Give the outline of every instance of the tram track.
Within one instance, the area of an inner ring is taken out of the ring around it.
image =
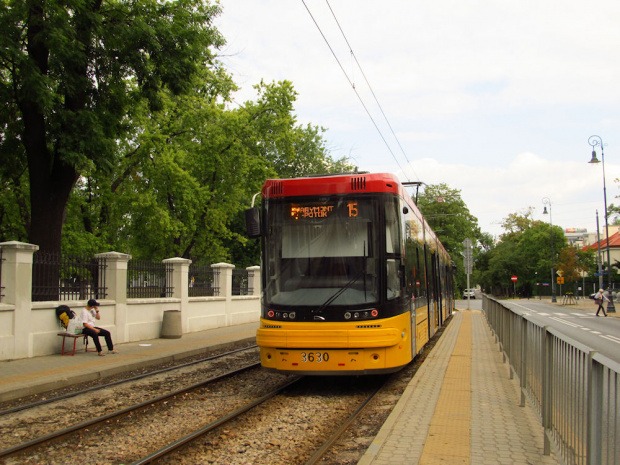
[[[137,438],[155,418],[170,415],[170,423],[174,424],[195,407],[181,405],[196,403],[187,394],[200,389],[199,397],[210,395],[204,391],[209,390],[212,395],[207,401],[220,397],[234,386],[245,384],[264,387],[263,392],[253,392],[250,400],[242,403],[231,401],[205,412],[205,417],[214,417],[208,424],[198,420],[199,426],[181,437],[173,435],[174,426],[164,435],[173,438],[155,452],[150,452],[133,463],[205,463],[205,450],[190,451],[196,442],[205,441],[203,436],[211,434],[216,436],[206,440],[209,445],[229,436],[230,431],[236,432],[233,436],[247,444],[253,436],[260,437],[266,430],[289,436],[299,435],[302,445],[295,445],[295,457],[282,457],[282,463],[298,463],[312,456],[308,464],[317,463],[324,453],[383,386],[385,380],[371,390],[366,379],[361,388],[353,387],[354,381],[341,382],[342,378],[324,385],[319,379],[267,375],[270,380],[279,379],[273,386],[265,386],[265,379],[255,375],[259,372],[266,374],[264,370],[252,370],[258,366],[248,366],[182,389],[72,426],[1,451],[0,458],[4,463],[39,463],[43,457],[45,462],[79,463],[93,459],[91,451],[96,438],[110,437],[110,429],[114,430],[114,437]],[[139,452],[151,447],[150,442],[137,446],[135,438],[125,442],[115,441],[118,448],[132,451],[117,459],[106,456],[105,463],[126,463],[140,456]],[[274,447],[269,452],[271,462],[276,451],[284,451],[286,456],[289,448]],[[234,398],[247,398],[249,392],[235,392]],[[221,444],[217,449],[217,453],[229,450],[229,445]],[[177,452],[190,447],[189,458]],[[302,424],[305,438],[294,431]],[[268,441],[281,444],[283,440],[272,437]],[[220,463],[236,463],[226,457]],[[244,457],[238,455],[239,463],[247,463]],[[227,383],[214,387],[227,378],[231,380]],[[251,374],[244,379],[240,379],[244,372]],[[212,455],[212,450],[208,447],[207,456]],[[347,394],[353,388],[355,392]],[[255,409],[260,411],[250,414]]]
[[[197,358],[187,362],[178,363],[162,368],[152,370],[148,370],[137,375],[127,377],[123,376],[113,381],[88,387],[75,390],[71,387],[65,393],[57,395],[53,394],[49,397],[30,402],[5,402],[5,404],[18,404],[0,410],[0,417],[60,401],[81,395],[132,382],[197,365],[201,363],[213,361],[242,352],[257,349],[257,344],[235,349],[209,356]]]
[[[130,406],[71,426],[0,451],[0,459],[25,453],[26,452],[36,447],[43,446],[78,432],[83,432],[117,418],[124,416],[128,416],[138,411],[167,401],[174,398],[199,389],[222,380],[238,375],[252,369],[256,369],[260,367],[260,363],[253,363],[253,364],[223,374],[218,376],[165,394]]]
[[[239,418],[242,414],[255,407],[261,404],[282,392],[293,384],[299,382],[301,378],[296,378],[259,398],[252,402],[230,413],[178,440],[153,453],[146,457],[134,462],[134,465],[140,465],[154,463],[163,458],[171,456],[178,451],[185,447],[190,443],[221,426],[231,421]]]
[[[313,465],[319,462],[353,422],[376,397],[390,377],[385,376],[363,381],[361,391],[350,396],[342,395],[342,383],[338,382],[334,385],[314,393],[307,393],[316,389],[317,378],[303,378],[297,379],[230,413],[149,455],[134,462],[133,465],[140,465],[156,463],[198,463],[255,464],[294,463]],[[291,440],[291,444],[282,448],[274,447],[278,436],[293,438],[298,427],[298,420],[309,412],[301,406],[307,403],[316,403],[316,399],[326,396],[319,400],[321,413],[313,412],[309,416],[314,417],[314,422],[308,421],[303,428],[305,435],[300,441]],[[260,437],[265,437],[265,443],[247,453],[234,443],[250,444]],[[335,395],[340,399],[335,402],[331,395]],[[264,431],[269,431],[268,435],[264,436]],[[226,441],[231,436],[233,441]],[[316,433],[320,426],[321,432]]]

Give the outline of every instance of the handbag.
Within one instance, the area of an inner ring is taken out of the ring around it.
[[[69,320],[67,327],[67,332],[71,334],[82,334],[83,324],[81,318],[77,316],[73,317],[75,318]]]

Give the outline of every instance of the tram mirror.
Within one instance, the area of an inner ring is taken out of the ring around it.
[[[261,237],[261,233],[260,210],[256,207],[245,210],[246,228],[246,233],[249,238],[253,239]]]

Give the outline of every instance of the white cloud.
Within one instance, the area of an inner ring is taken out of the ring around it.
[[[380,3],[368,0],[330,0],[330,4],[405,153],[394,140],[324,0],[304,0],[341,63],[336,61],[302,2],[282,0],[222,0],[223,12],[216,25],[229,41],[223,59],[242,88],[237,101],[255,98],[251,86],[261,81],[291,80],[299,95],[295,108],[299,122],[327,127],[327,143],[336,157],[347,156],[364,170],[397,172],[404,167],[408,177],[430,183],[444,182],[459,190],[484,231],[500,234],[499,222],[509,214],[533,206],[537,215],[542,209],[542,197],[552,199],[553,222],[566,227],[594,227],[596,209],[603,215],[602,168],[587,164],[591,149],[586,142],[591,134],[600,134],[605,140],[608,204],[619,194],[614,178],[620,177],[620,59],[620,3],[616,0],[529,0],[511,1],[483,0],[388,0]],[[344,69],[375,121],[371,121],[340,67]]]
[[[519,153],[503,168],[458,164],[444,164],[434,159],[419,159],[411,162],[420,178],[428,184],[445,183],[452,188],[460,190],[463,199],[473,215],[477,217],[482,230],[497,236],[503,232],[501,228],[502,220],[512,213],[521,213],[534,206],[535,218],[546,221],[550,220],[542,216],[542,198],[549,198],[552,203],[552,217],[554,224],[565,228],[574,227],[587,228],[594,232],[596,223],[595,213],[598,208],[602,223],[604,207],[602,167],[585,163],[549,161],[533,153]],[[620,164],[606,164],[608,205],[612,203],[615,197],[620,194],[617,183],[612,181],[620,176]]]

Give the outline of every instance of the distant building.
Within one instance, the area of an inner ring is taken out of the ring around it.
[[[605,239],[606,239],[605,229],[603,225],[597,236],[597,232],[588,232],[588,230],[584,228],[566,228],[564,231],[565,236],[570,244],[580,248],[592,245],[598,248],[597,245],[600,235],[601,246],[605,251],[606,245]],[[614,244],[611,240],[612,236],[620,232],[620,225],[610,225],[609,228],[610,242],[612,242],[612,249]]]
[[[565,236],[570,244],[581,248],[592,243],[590,240],[590,235],[586,228],[566,228],[564,231]]]
[[[613,265],[620,261],[620,226],[610,226],[609,231],[610,235],[609,240],[609,249],[611,265]],[[596,234],[592,234],[594,240],[590,243],[582,246],[583,250],[592,249],[601,251],[601,263],[607,263],[607,251],[608,247],[605,234],[600,234],[600,242],[596,240]],[[613,227],[613,233],[611,232]]]

